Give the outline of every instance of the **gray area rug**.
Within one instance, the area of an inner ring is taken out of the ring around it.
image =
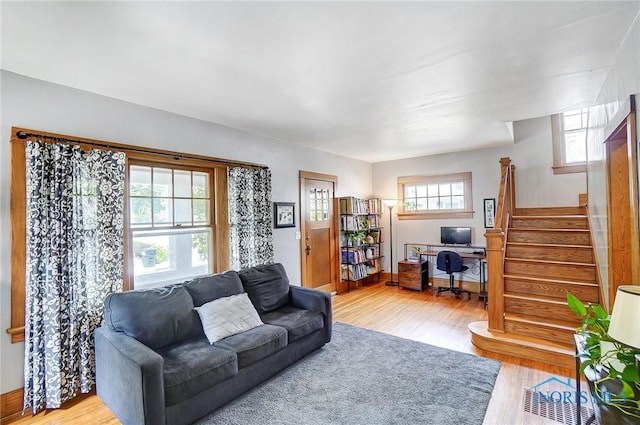
[[[264,424],[316,425],[338,424],[361,425],[388,424],[425,424],[434,425],[457,424],[482,424],[500,366],[497,361],[433,346],[337,322],[333,329],[332,341],[321,349],[307,356],[281,373],[199,421],[198,425],[240,424],[245,425]]]

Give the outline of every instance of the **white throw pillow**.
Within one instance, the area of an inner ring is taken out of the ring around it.
[[[211,345],[224,338],[246,331],[263,324],[255,308],[248,297],[247,293],[242,293],[236,295],[220,298],[207,303],[196,309],[200,317],[205,334]]]

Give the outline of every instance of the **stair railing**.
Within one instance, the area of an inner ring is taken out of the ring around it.
[[[516,206],[515,189],[515,166],[511,164],[511,159],[503,156],[500,160],[501,168],[501,178],[498,199],[496,208],[495,227],[487,230],[485,234],[487,247],[488,303],[488,331],[504,332],[504,266],[506,250],[507,232]]]

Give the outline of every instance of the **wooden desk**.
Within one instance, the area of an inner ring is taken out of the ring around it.
[[[455,251],[455,248],[443,246],[441,250],[451,250],[456,252],[464,259],[477,260],[479,267],[479,288],[478,299],[484,299],[484,306],[486,309],[488,298],[486,287],[487,280],[484,271],[484,266],[486,262],[486,249],[483,247],[464,247],[468,249],[474,249],[477,251],[482,250],[482,254],[471,252],[461,252]],[[434,250],[427,250],[425,251],[419,251],[419,257],[421,263],[423,258],[424,257],[436,257],[440,251]],[[428,273],[428,267],[426,267],[427,271],[427,282],[429,278]]]

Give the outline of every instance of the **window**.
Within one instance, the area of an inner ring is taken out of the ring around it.
[[[552,116],[552,131],[554,163],[553,168],[555,174],[586,172],[586,144],[587,120],[588,108],[583,108],[558,114]]]
[[[398,193],[402,193],[402,202],[399,208],[399,219],[451,218],[470,218],[473,214],[471,184],[471,172],[462,173],[432,176],[415,176],[398,178]]]
[[[310,221],[321,221],[328,220],[330,210],[329,206],[329,202],[333,200],[330,197],[331,195],[328,189],[311,188],[309,194],[310,206],[309,204],[310,217]]]
[[[148,287],[183,281],[191,277],[211,273],[213,269],[212,259],[211,194],[211,171],[207,170],[172,168],[166,166],[142,165],[131,160],[129,168],[129,216],[130,230],[133,252],[133,283],[136,288]]]

